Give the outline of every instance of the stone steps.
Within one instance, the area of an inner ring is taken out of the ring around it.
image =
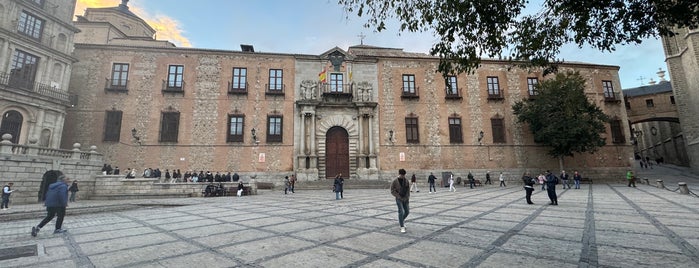
[[[386,181],[370,180],[358,180],[344,179],[343,189],[389,189],[390,185],[390,182]],[[303,181],[295,183],[295,189],[304,190],[332,190],[334,180],[328,179],[329,180],[307,181]]]

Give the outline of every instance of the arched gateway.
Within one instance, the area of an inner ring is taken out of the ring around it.
[[[349,137],[348,133],[344,128],[337,126],[328,129],[326,136],[326,157],[325,161],[326,165],[326,173],[325,177],[328,179],[333,179],[336,175],[341,173],[343,177],[347,177],[350,175],[349,142]]]

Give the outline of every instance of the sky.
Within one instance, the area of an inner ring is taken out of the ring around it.
[[[132,0],[127,2],[130,10],[146,21],[157,31],[156,40],[168,40],[179,47],[186,47],[229,50],[240,50],[240,44],[253,45],[256,52],[269,52],[299,54],[321,54],[337,46],[346,50],[349,46],[362,44],[383,47],[401,48],[408,52],[419,52],[428,54],[432,45],[437,39],[429,33],[419,33],[399,32],[396,24],[389,24],[386,30],[378,33],[363,27],[367,19],[346,13],[341,5],[337,4],[337,0],[198,0],[194,1],[178,0]],[[590,48],[579,48],[575,45],[566,45],[561,51],[559,58],[569,61],[573,61],[620,66],[619,75],[622,88],[632,88],[647,84],[651,78],[656,81],[660,81],[656,73],[660,69],[667,70],[662,45],[660,39],[646,39],[639,45],[618,46],[615,52],[603,52]],[[114,7],[119,5],[123,0],[77,0],[75,15],[82,15],[86,7]]]

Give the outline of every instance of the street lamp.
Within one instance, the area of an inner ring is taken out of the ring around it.
[[[394,135],[394,131],[393,130],[389,130],[389,141],[392,142],[393,142]]]
[[[253,140],[253,142],[257,143],[258,142],[256,134],[256,132],[255,128],[252,128],[251,131],[252,136]]]
[[[480,146],[482,140],[484,136],[484,132],[482,131],[480,131],[479,133],[478,140]]]

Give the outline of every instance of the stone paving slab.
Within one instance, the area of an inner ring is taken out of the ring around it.
[[[487,186],[453,192],[441,191],[435,194],[424,192],[412,193],[406,234],[399,232],[395,202],[387,190],[347,190],[344,200],[334,200],[334,195],[325,190],[303,191],[288,195],[275,191],[261,191],[257,196],[123,201],[79,201],[67,209],[82,207],[105,208],[103,213],[68,215],[63,224],[69,231],[63,234],[52,234],[53,221],[34,238],[29,235],[30,230],[41,218],[0,221],[0,248],[34,245],[40,250],[38,255],[0,261],[0,267],[381,267],[699,267],[699,199],[646,185],[633,188],[618,184],[591,184],[578,189],[559,190],[559,206],[549,206],[545,191],[536,190],[533,199],[535,205],[525,204],[522,186],[499,187]],[[1,213],[40,213],[43,209],[39,204],[14,207]],[[131,210],[112,210],[114,204],[138,202]]]

